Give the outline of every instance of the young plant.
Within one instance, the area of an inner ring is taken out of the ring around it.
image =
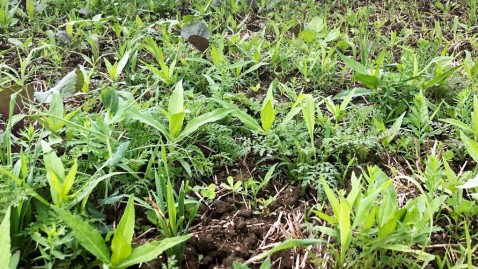
[[[194,118],[183,128],[183,124],[186,110],[184,106],[183,90],[182,81],[179,81],[176,85],[169,99],[168,111],[161,109],[164,115],[168,118],[169,124],[169,128],[167,128],[159,121],[152,116],[142,112],[133,106],[128,109],[128,116],[132,119],[137,120],[153,127],[163,134],[168,141],[172,143],[178,143],[192,134],[199,128],[205,124],[221,120],[234,110],[233,108],[227,108],[217,109]]]
[[[125,211],[113,235],[110,248],[107,246],[106,242],[97,230],[80,217],[72,214],[58,207],[52,206],[58,215],[72,231],[75,238],[83,248],[95,256],[99,262],[103,264],[103,268],[120,269],[129,267],[138,264],[150,261],[154,259],[165,251],[188,240],[190,235],[178,237],[167,238],[160,241],[152,241],[135,248],[132,247],[132,243],[134,232],[135,215],[134,208],[134,199],[132,195],[128,201]]]
[[[155,171],[155,176],[156,192],[152,194],[154,200],[149,200],[153,210],[147,214],[149,220],[158,226],[162,235],[166,238],[174,238],[178,236],[183,236],[187,235],[189,226],[195,217],[199,207],[199,202],[186,199],[186,188],[183,181],[180,187],[178,193],[175,192],[170,178],[166,152],[164,144],[161,145],[161,159],[159,171]],[[185,246],[185,242],[181,242],[166,251],[169,257],[174,256],[180,265],[182,260]]]
[[[213,99],[227,109],[231,109],[231,115],[235,117],[241,121],[247,128],[254,132],[262,135],[266,135],[272,127],[275,120],[275,114],[273,94],[274,89],[278,86],[278,81],[274,80],[269,87],[266,97],[263,102],[262,108],[260,113],[261,115],[261,120],[260,124],[251,116],[236,106],[223,101],[221,100]]]
[[[177,80],[177,76],[175,73],[176,61],[177,63],[176,57],[171,63],[169,67],[164,58],[163,52],[161,48],[157,44],[150,36],[145,38],[145,42],[142,46],[153,55],[156,61],[160,65],[160,69],[156,68],[156,67],[150,64],[143,62],[148,70],[149,70],[163,82],[168,85],[174,84]]]
[[[441,121],[448,123],[456,127],[460,130],[460,137],[465,147],[470,155],[474,160],[478,162],[478,99],[475,94],[473,97],[473,110],[471,113],[471,126],[468,125],[458,120],[449,118],[450,119],[442,119]]]

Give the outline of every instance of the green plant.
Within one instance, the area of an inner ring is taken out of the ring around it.
[[[73,232],[73,235],[80,245],[97,258],[99,262],[108,268],[126,268],[136,264],[147,262],[155,258],[165,251],[189,239],[189,235],[178,237],[167,238],[160,241],[152,241],[132,249],[132,241],[134,233],[134,224],[135,220],[134,205],[134,199],[131,195],[124,213],[114,233],[110,248],[107,247],[105,239],[103,239],[99,232],[87,223],[87,222],[77,215],[74,215],[58,207],[53,207],[58,215]]]
[[[153,209],[147,213],[148,219],[159,227],[162,234],[165,238],[174,238],[178,236],[187,236],[189,226],[194,219],[199,207],[199,203],[195,201],[186,198],[186,188],[183,181],[177,193],[173,190],[173,184],[170,178],[165,145],[161,145],[161,150],[159,171],[154,172],[156,192],[151,194],[155,200],[148,199]],[[181,263],[185,246],[185,242],[180,242],[166,251],[169,257],[175,256],[179,265]]]
[[[10,244],[10,207],[8,207],[5,215],[0,225],[0,268],[5,269],[12,269],[16,268],[19,261],[20,252],[16,252],[15,254],[11,255]]]
[[[161,109],[163,113],[168,119],[169,123],[169,127],[168,129],[159,121],[152,116],[142,112],[133,106],[128,109],[128,116],[132,119],[137,120],[153,127],[159,131],[170,143],[178,143],[189,136],[202,126],[206,124],[220,120],[233,111],[233,108],[223,108],[214,110],[196,117],[189,121],[183,130],[183,124],[185,117],[186,110],[185,112],[182,81],[177,83],[177,84],[169,99],[168,111]]]

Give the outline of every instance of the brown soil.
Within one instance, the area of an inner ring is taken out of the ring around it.
[[[276,200],[259,214],[245,204],[234,200],[233,196],[229,195],[220,200],[214,202],[210,209],[205,210],[202,218],[191,230],[193,236],[188,242],[186,252],[186,263],[185,268],[232,268],[233,261],[244,261],[267,249],[270,244],[280,242],[291,237],[290,231],[295,230],[295,235],[302,235],[297,227],[301,219],[291,220],[293,215],[302,215],[299,201],[300,191],[297,187],[286,186],[277,192]],[[273,256],[274,268],[292,268],[294,255],[289,251],[284,251]],[[258,268],[260,265],[252,265],[251,268]],[[239,199],[236,194],[235,200]],[[270,214],[266,212],[275,212]]]

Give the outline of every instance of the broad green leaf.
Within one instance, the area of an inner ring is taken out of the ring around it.
[[[476,95],[476,93],[473,97],[473,108],[472,117],[472,121],[473,127],[472,125],[473,130],[474,138],[476,141],[478,138],[478,99]]]
[[[397,134],[400,129],[404,117],[406,113],[407,112],[403,112],[396,120],[392,126],[386,132],[386,137],[382,140],[382,144],[384,145],[388,145],[393,139]]]
[[[331,206],[334,214],[336,218],[339,218],[340,214],[340,203],[336,196],[335,196],[333,192],[328,185],[323,176],[321,176],[321,180],[324,191]]]
[[[307,24],[306,28],[318,33],[320,33],[324,27],[325,26],[324,21],[323,19],[317,16],[316,16]]]
[[[129,245],[131,245],[134,233],[135,212],[134,205],[134,196],[130,196],[126,207],[123,215],[121,219],[115,232],[115,236],[117,234],[122,234]]]
[[[338,216],[338,225],[340,233],[341,249],[341,262],[343,262],[350,243],[352,238],[351,223],[350,218],[351,208],[347,201],[347,200],[342,197],[340,197],[340,212]]]
[[[72,214],[58,207],[54,206],[53,205],[53,209],[58,213],[59,218],[63,220],[65,224],[71,228],[74,236],[79,243],[83,247],[97,258],[104,263],[109,263],[110,254],[105,242],[99,232],[80,217]]]
[[[463,66],[459,65],[443,73],[424,83],[423,88],[424,90],[429,88],[440,83],[440,82],[444,80],[460,69]]]
[[[340,105],[340,110],[345,111],[349,103],[352,99],[355,93],[355,89],[353,89],[343,100]]]
[[[179,134],[181,132],[184,120],[185,114],[183,110],[182,112],[174,114],[170,114],[169,123],[169,132],[172,139],[176,138]]]
[[[178,142],[189,136],[199,128],[204,125],[208,123],[214,122],[222,119],[235,110],[236,109],[230,108],[220,108],[204,114],[200,116],[196,117],[190,121],[188,123],[182,132],[176,137],[175,142]]]
[[[351,90],[346,90],[339,93],[334,96],[333,99],[343,100],[344,99],[350,94],[350,92],[354,91],[353,98],[363,96],[372,95],[373,93],[374,92],[369,89],[360,87],[356,87]]]
[[[143,245],[133,249],[129,257],[122,261],[117,267],[117,269],[121,269],[126,268],[133,265],[150,261],[154,259],[166,250],[169,249],[186,241],[192,236],[187,234],[186,236],[167,238],[160,241],[154,241]]]
[[[116,68],[116,72],[114,76],[115,80],[117,80],[125,67],[130,57],[131,51],[132,50],[127,50],[122,57],[118,63]]]
[[[176,85],[169,99],[168,111],[169,115],[172,115],[184,112],[184,99],[183,95],[184,89],[183,91],[182,81],[179,81]]]
[[[262,264],[259,269],[270,269],[271,265],[271,261],[270,258],[267,258]]]
[[[339,51],[337,51],[337,53],[342,60],[343,60],[345,64],[356,72],[366,75],[368,75],[368,70],[365,66],[349,57],[344,55]]]
[[[462,122],[458,120],[449,118],[450,119],[440,119],[440,121],[451,124],[452,125],[456,127],[457,127],[463,131],[467,132],[468,133],[472,134],[474,133],[473,129],[469,127],[469,126]]]
[[[127,151],[130,144],[130,141],[126,141],[122,143],[121,143],[116,150],[113,155],[114,156],[110,156],[109,158],[105,163],[106,166],[113,167],[117,165],[123,160],[125,156]]]
[[[374,76],[369,75],[360,73],[356,73],[353,75],[354,79],[355,79],[366,86],[374,90],[375,90],[378,88],[379,84],[378,78]]]
[[[145,124],[149,125],[153,127],[159,131],[169,140],[171,140],[169,133],[166,129],[163,124],[162,124],[150,115],[143,112],[141,112],[136,108],[131,106],[126,114],[131,118],[129,119],[137,120]]]
[[[392,250],[394,251],[398,251],[406,253],[412,253],[416,255],[418,259],[427,263],[435,259],[435,256],[431,254],[425,252],[421,250],[416,250],[412,249],[408,246],[396,244],[394,245],[387,245],[383,247],[386,249]]]
[[[315,126],[315,101],[312,95],[306,95],[305,98],[305,103],[302,103],[301,105],[303,117],[307,127],[310,138],[312,144],[314,144],[314,138],[313,133]]]
[[[317,33],[315,31],[306,29],[302,31],[301,31],[299,35],[299,38],[304,41],[304,42],[309,43],[313,42],[316,38],[317,37]]]
[[[467,151],[473,159],[477,162],[478,162],[478,147],[477,142],[471,139],[462,132],[461,133],[461,139]]]
[[[66,197],[68,194],[74,183],[76,176],[78,166],[77,161],[76,159],[73,165],[70,169],[70,170],[66,176],[64,181],[63,183],[61,195],[62,197]]]
[[[11,209],[12,208],[8,207],[5,215],[0,226],[0,268],[3,269],[7,269],[9,265],[10,261],[11,254],[10,251],[11,246],[10,229],[10,215]]]
[[[458,188],[463,189],[467,189],[478,188],[478,175],[473,178],[470,179],[462,185],[457,187]]]
[[[275,118],[275,112],[273,106],[273,102],[272,100],[268,100],[261,110],[261,119],[262,127],[266,132],[269,131],[272,126],[273,123]]]
[[[105,108],[110,115],[115,115],[118,110],[119,104],[119,98],[117,92],[112,88],[107,88],[101,92],[101,99]]]
[[[124,235],[120,234],[115,234],[112,241],[111,246],[112,253],[111,262],[113,266],[117,265],[122,261],[129,257],[132,251],[132,248],[125,238]]]
[[[301,105],[301,104],[308,94],[302,94],[301,92],[297,98],[290,111],[286,116],[286,117],[281,124],[283,126],[287,125],[288,122],[296,115],[301,111],[301,108],[297,106]]]

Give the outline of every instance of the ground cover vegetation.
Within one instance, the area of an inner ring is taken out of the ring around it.
[[[183,1],[157,0],[0,0],[0,268],[417,268],[475,268],[478,264],[478,0],[398,1],[187,0]]]

